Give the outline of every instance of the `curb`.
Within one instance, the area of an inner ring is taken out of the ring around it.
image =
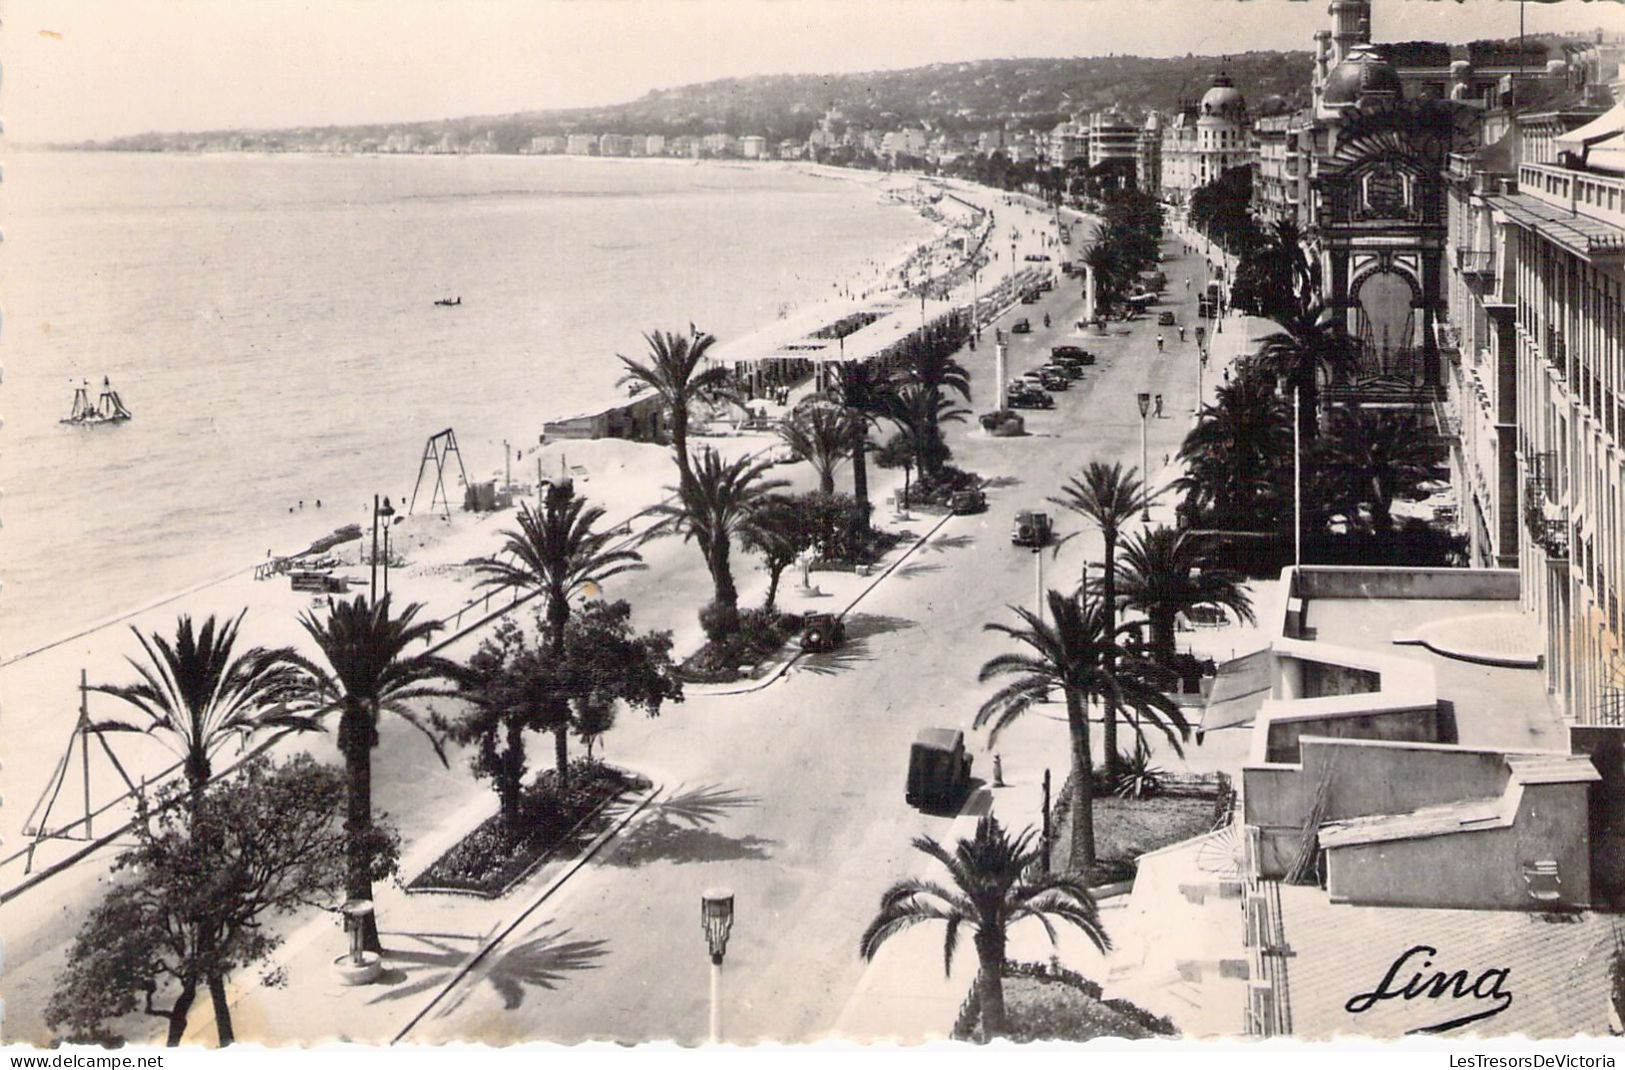
[[[505,925],[458,968],[436,993],[389,1041],[390,1045],[397,1044],[433,1010],[449,992],[463,981],[476,966],[599,852],[608,841],[616,836],[664,790],[663,784],[654,784],[629,810],[625,816],[601,833],[582,851],[580,855],[538,893]]]
[[[926,542],[936,534],[955,514],[950,512],[945,515],[908,547],[906,551],[879,573],[842,609],[835,616],[842,620],[874,589]],[[781,679],[795,663],[805,655],[806,651],[797,649],[792,655],[783,661],[761,679],[744,686],[723,690],[692,691],[692,694],[701,697],[722,697],[752,693],[763,689]]]

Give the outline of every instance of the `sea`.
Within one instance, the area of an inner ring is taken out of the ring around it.
[[[0,188],[0,418],[0,659],[28,650],[209,579],[301,547],[344,523],[366,519],[374,493],[409,503],[429,435],[451,428],[471,480],[501,470],[506,450],[536,446],[543,422],[620,398],[618,354],[643,355],[645,330],[702,328],[727,341],[873,275],[931,234],[922,218],[883,197],[874,180],[850,181],[773,166],[552,157],[232,155],[10,152]],[[106,376],[134,419],[98,428],[63,425],[75,386],[88,381],[94,401]]]

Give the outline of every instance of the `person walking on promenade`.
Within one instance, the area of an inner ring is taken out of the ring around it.
[[[1164,351],[1164,337],[1159,334],[1156,339],[1156,343],[1159,353]]]
[[[1163,418],[1163,398],[1161,394],[1156,394],[1154,401],[1155,409],[1154,414],[1156,418]]]
[[[1183,344],[1185,341],[1185,328],[1182,324],[1177,327],[1180,342]]]

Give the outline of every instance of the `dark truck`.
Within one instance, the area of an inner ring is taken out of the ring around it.
[[[911,748],[905,798],[908,804],[929,810],[957,810],[969,792],[972,758],[965,753],[963,731],[938,728],[926,728],[920,730]]]

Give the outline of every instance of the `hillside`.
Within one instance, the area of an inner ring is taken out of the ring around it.
[[[535,135],[573,132],[677,135],[722,132],[804,140],[828,108],[838,108],[850,124],[862,128],[888,129],[921,124],[934,130],[1047,129],[1075,113],[1118,108],[1135,117],[1149,110],[1172,110],[1184,97],[1200,97],[1221,61],[1202,55],[1163,59],[1111,55],[1093,58],[1009,59],[941,64],[903,70],[834,75],[780,75],[721,80],[655,91],[627,104],[419,122],[247,132],[226,130],[201,133],[144,134],[75,147],[135,150],[238,147],[231,140],[245,137],[255,145],[290,149],[319,147],[338,136],[348,143],[378,142],[398,132],[434,141],[449,133],[455,142],[489,133],[497,151],[514,151]],[[1251,103],[1275,94],[1300,101],[1307,87],[1311,59],[1308,52],[1251,52],[1230,57],[1226,68]]]

